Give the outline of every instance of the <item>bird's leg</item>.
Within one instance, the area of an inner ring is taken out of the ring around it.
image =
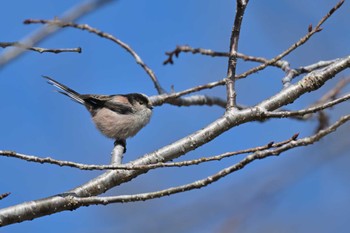
[[[126,140],[124,139],[116,139],[114,143],[114,146],[120,145],[123,146],[124,150],[123,154],[124,153],[126,153]]]

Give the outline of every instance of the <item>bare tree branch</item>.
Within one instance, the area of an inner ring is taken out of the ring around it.
[[[350,78],[344,78],[346,79],[341,79],[336,85],[336,86],[323,95],[320,99],[307,108],[308,109],[315,107],[319,107],[323,105],[323,104],[327,104],[327,101],[331,101],[336,99],[342,89],[350,82]],[[325,112],[320,109],[316,109],[312,112],[307,114],[302,114],[300,115],[298,114],[290,116],[293,119],[305,121],[314,117],[313,113],[318,112],[318,118],[319,124],[317,128],[317,131],[326,127],[329,125],[328,122],[329,118]],[[327,108],[334,106],[332,105],[328,106],[326,105],[324,109]],[[345,97],[344,101],[347,100],[345,96],[341,98]],[[339,103],[343,102],[342,101],[341,99]],[[337,101],[334,105],[338,104]],[[283,110],[279,111],[283,113]],[[291,112],[289,111],[284,111],[287,112]]]
[[[122,161],[125,149],[124,144],[123,146],[120,142],[116,141],[114,144],[114,147],[111,153],[111,164],[114,165],[118,165],[122,164]]]
[[[36,47],[26,47],[25,45],[18,42],[0,42],[0,47],[2,48],[13,47],[24,48],[22,49],[30,50],[41,53],[48,52],[54,53],[69,52],[74,52],[81,53],[82,51],[82,49],[80,47],[76,48],[71,48],[55,49],[51,49]]]
[[[215,57],[229,57],[229,53],[227,52],[222,52],[214,51],[209,49],[197,48],[193,48],[187,45],[183,45],[179,46],[175,46],[177,47],[172,51],[164,53],[169,57],[163,62],[164,65],[169,64],[174,64],[173,57],[178,57],[181,52],[191,52],[192,54],[196,54],[198,53],[204,55]],[[237,57],[242,58],[238,55],[237,53]],[[245,55],[239,54],[243,56]]]
[[[312,113],[315,113],[321,110],[331,107],[335,105],[343,102],[349,99],[350,99],[350,94],[348,94],[344,96],[320,105],[297,111],[287,111],[271,112],[267,112],[263,113],[265,116],[271,118],[271,117],[278,118],[285,118],[295,116],[301,116]]]
[[[177,162],[157,163],[153,164],[141,165],[137,165],[131,166],[121,165],[121,161],[120,156],[124,153],[112,151],[112,155],[116,154],[118,159],[113,159],[113,155],[112,158],[112,165],[91,165],[53,159],[49,157],[42,158],[35,156],[22,154],[11,151],[0,151],[0,155],[15,158],[21,159],[29,162],[44,163],[54,164],[54,165],[71,167],[73,168],[77,168],[81,170],[148,170],[157,168],[174,167],[180,167],[184,166],[197,165],[201,163],[213,161],[218,161],[225,158],[241,154],[245,154],[268,149],[272,148],[276,148],[297,139],[298,134],[294,134],[290,139],[277,143],[271,142],[265,145],[238,151],[231,152],[227,152],[216,156],[204,157],[197,159],[185,161]],[[114,150],[117,148],[115,146]]]
[[[235,86],[236,74],[237,56],[238,46],[240,31],[244,13],[249,0],[236,0],[236,13],[234,23],[231,34],[230,43],[230,48],[228,64],[227,76],[225,80],[226,85],[227,103],[227,107],[225,108],[229,109],[236,108],[236,93]]]
[[[318,69],[323,68],[330,65],[335,62],[339,60],[337,59],[333,59],[335,60],[324,61],[320,61],[316,63],[306,66],[301,67],[296,69],[287,69],[285,70],[287,74],[282,80],[282,82],[284,86],[285,87],[289,86],[291,81],[296,77],[300,75],[305,73],[309,73],[313,71]]]
[[[164,53],[169,56],[168,57],[163,63],[164,65],[169,64],[174,64],[173,57],[178,57],[181,52],[196,54],[199,54],[214,57],[228,57],[231,55],[227,52],[222,52],[214,51],[210,49],[197,48],[193,48],[187,45],[183,45],[179,46],[175,46],[177,47],[172,51]],[[236,54],[237,58],[242,59],[245,61],[251,61],[255,62],[264,63],[268,62],[268,59],[261,57],[250,56],[242,53],[237,52]],[[288,62],[280,60],[270,65],[278,67],[282,69],[284,68],[282,67],[289,66]]]
[[[204,106],[202,105],[211,106],[216,105],[225,108],[226,106],[226,101],[220,98],[216,97],[209,96],[203,95],[195,95],[187,97],[186,97],[174,99],[174,100],[169,102],[170,104],[178,106],[196,106],[194,105]]]
[[[330,90],[325,94],[314,104],[315,106],[318,105],[324,104],[328,101],[333,100],[338,96],[340,92],[345,86],[349,84],[350,80],[350,77],[342,79],[336,84],[336,86]]]
[[[216,81],[218,82],[213,82],[203,85],[196,86],[183,91],[178,92],[169,94],[166,94],[154,96],[151,97],[151,101],[154,106],[158,106],[163,104],[164,103],[170,103],[175,99],[181,97],[181,96],[196,92],[206,89],[210,89],[220,85],[224,85],[224,81]]]
[[[178,57],[182,52],[187,53],[197,54],[198,53],[202,55],[214,57],[228,57],[231,55],[227,52],[220,52],[209,49],[197,48],[193,48],[187,45],[179,45],[181,46],[176,46],[176,48],[172,51],[164,53],[169,57],[163,62],[164,65],[169,64],[174,64],[174,59],[173,61],[174,56]],[[250,61],[255,62],[264,63],[268,62],[268,59],[261,57],[250,56],[242,53],[237,52],[236,54],[237,58],[242,59],[245,61]],[[289,66],[288,62],[280,60],[270,65],[275,66],[279,68],[284,69],[284,67]]]

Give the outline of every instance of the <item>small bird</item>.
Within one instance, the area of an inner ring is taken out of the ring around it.
[[[126,149],[126,139],[135,135],[146,125],[149,123],[152,113],[152,106],[147,96],[143,94],[137,93],[125,94],[105,95],[81,94],[47,76],[43,76],[43,78],[47,79],[48,83],[58,88],[58,92],[67,96],[73,100],[85,106],[90,113],[93,121],[98,129],[106,136],[115,140],[115,144],[120,143],[124,146],[124,153]]]

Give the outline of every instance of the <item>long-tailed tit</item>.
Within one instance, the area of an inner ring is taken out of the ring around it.
[[[73,100],[85,106],[90,113],[97,128],[107,137],[115,139],[115,143],[121,142],[125,148],[126,139],[133,136],[139,132],[143,127],[149,123],[152,112],[152,106],[147,96],[143,94],[137,93],[126,94],[106,95],[81,94],[56,81],[49,77],[42,76],[48,80],[48,83],[60,89],[59,92],[69,97]]]

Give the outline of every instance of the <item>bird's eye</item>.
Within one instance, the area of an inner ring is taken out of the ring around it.
[[[147,105],[145,106],[149,105],[149,101],[147,100],[148,101],[142,100],[140,100],[139,103],[141,105]]]

